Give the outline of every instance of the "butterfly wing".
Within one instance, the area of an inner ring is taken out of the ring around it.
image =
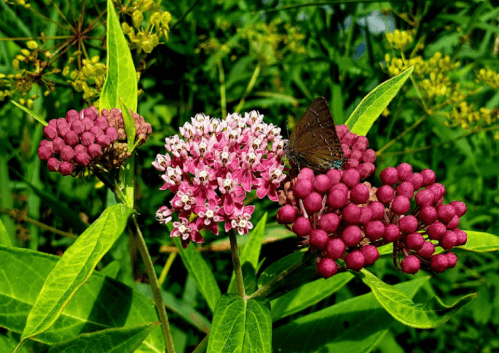
[[[296,126],[289,140],[287,151],[288,158],[300,167],[308,167],[317,172],[322,172],[332,168],[338,169],[342,167],[344,160],[343,152],[340,141],[337,135],[334,121],[326,100],[324,97],[319,97],[312,102]]]

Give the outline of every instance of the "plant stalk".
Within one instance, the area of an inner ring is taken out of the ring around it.
[[[153,266],[152,260],[147,249],[147,247],[137,222],[135,215],[131,215],[137,232],[133,232],[137,247],[140,253],[146,268],[146,272],[153,292],[154,301],[157,308],[165,340],[168,353],[174,353],[175,350],[165,306],[162,299],[160,286]]]
[[[235,110],[236,113],[239,113],[243,106],[246,98],[253,88],[255,84],[261,70],[262,66],[262,65],[259,61],[258,63],[249,82],[245,92],[244,93],[238,105]]]
[[[232,259],[236,280],[237,287],[238,291],[238,295],[244,298],[245,296],[245,291],[241,265],[239,257],[237,242],[236,234],[234,229],[229,230],[229,236],[231,248]]]

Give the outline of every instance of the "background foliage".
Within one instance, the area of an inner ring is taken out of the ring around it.
[[[220,117],[228,112],[257,109],[286,132],[315,97],[326,96],[337,124],[342,124],[368,92],[406,66],[415,66],[412,85],[408,81],[368,134],[371,148],[378,151],[377,170],[407,162],[419,169],[432,168],[447,189],[446,201],[463,200],[469,208],[459,227],[499,234],[499,145],[496,138],[499,72],[499,8],[488,1],[439,1],[342,3],[332,2],[323,5],[272,1],[179,1],[115,3],[139,72],[139,112],[153,127],[154,132],[147,144],[138,150],[136,203],[142,227],[159,274],[169,268],[163,287],[170,303],[181,300],[181,309],[200,312],[200,321],[181,331],[185,315],[172,315],[177,350],[190,351],[204,336],[203,319],[212,315],[209,307],[197,292],[181,261],[173,255],[168,231],[154,220],[155,210],[165,203],[166,192],[156,192],[162,183],[151,163],[157,153],[163,153],[163,140],[198,112]],[[0,203],[5,232],[1,231],[0,243],[60,255],[74,240],[73,234],[81,234],[88,224],[94,221],[109,202],[105,188],[92,175],[79,180],[49,173],[36,154],[43,127],[9,102],[17,100],[47,120],[59,117],[70,109],[79,109],[96,102],[105,76],[105,1],[43,1],[0,1]],[[436,294],[448,303],[465,294],[478,291],[478,297],[459,311],[448,323],[433,330],[420,330],[394,323],[375,349],[381,352],[493,351],[499,348],[499,260],[496,253],[460,252],[457,267],[425,282],[416,296],[422,300]],[[135,245],[123,235],[97,266],[102,272],[149,295]],[[206,234],[207,251],[202,253],[225,294],[229,285],[231,266],[228,239]],[[277,226],[268,225],[264,239],[276,241],[263,246],[264,267],[296,248],[296,240]],[[368,292],[367,286],[354,279],[324,301],[273,324],[276,330],[308,313]],[[390,257],[377,262],[371,271],[388,283],[398,283],[412,278],[394,271]],[[276,206],[269,201],[261,202],[254,198],[257,208],[253,216],[257,221],[268,211],[268,221],[275,222]],[[43,342],[26,344],[27,351],[42,352],[48,348]],[[19,335],[3,330],[3,334],[19,342]]]

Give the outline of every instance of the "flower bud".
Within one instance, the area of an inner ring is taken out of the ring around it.
[[[397,170],[393,167],[389,167],[385,169],[380,173],[380,178],[383,185],[393,185],[397,183],[398,179],[398,175]]]
[[[49,171],[51,172],[55,172],[59,171],[59,166],[60,168],[61,160],[60,162],[57,158],[51,157],[47,162],[47,166]]]
[[[417,217],[421,222],[425,224],[429,224],[434,223],[437,219],[438,217],[437,212],[435,208],[431,206],[423,206],[420,210],[417,216]]]
[[[91,133],[97,137],[103,135],[104,133],[98,126],[94,126],[90,129],[90,133]]]
[[[103,116],[101,116],[97,118],[94,123],[94,126],[96,126],[102,130],[103,131],[105,131],[109,126],[108,120]]]
[[[455,215],[455,211],[453,206],[449,204],[450,205],[443,205],[437,208],[438,219],[443,223],[446,224],[450,222]]]
[[[352,225],[348,225],[344,230],[341,236],[341,238],[345,244],[345,245],[349,247],[354,246],[359,244],[363,238],[363,236],[362,232],[358,226]]]
[[[111,140],[109,136],[105,135],[100,135],[102,136],[98,136],[96,140],[99,145],[103,148],[107,147],[111,144]]]
[[[358,169],[361,179],[365,179],[370,176],[374,172],[375,168],[373,163],[369,162],[364,162],[366,163],[361,163],[358,168]]]
[[[376,202],[371,202],[368,206],[371,210],[371,215],[372,213],[371,219],[374,220],[383,220],[385,214],[385,210],[384,206],[381,202],[375,201]]]
[[[401,183],[396,189],[396,193],[397,195],[401,195],[407,197],[408,199],[412,199],[414,196],[414,187],[411,183],[406,181],[406,182]]]
[[[430,259],[430,268],[434,271],[438,273],[440,273],[446,270],[448,266],[448,260],[445,254],[436,254],[438,255],[433,255]]]
[[[363,136],[358,136],[354,143],[352,147],[352,150],[361,151],[363,152],[366,151],[366,150],[369,145],[369,143],[367,137]]]
[[[457,262],[457,257],[454,253],[450,252],[449,252],[445,254],[446,258],[447,258],[448,262],[447,268],[454,268],[456,266]]]
[[[358,184],[352,188],[351,192],[350,197],[352,201],[353,202],[357,204],[363,204],[367,202],[369,198],[369,190],[367,186],[363,184]]]
[[[422,248],[425,242],[425,241],[423,237],[420,233],[415,232],[406,236],[403,240],[407,248],[418,251]]]
[[[75,154],[77,155],[81,153],[86,153],[88,152],[87,147],[84,146],[80,144],[79,144],[75,146],[74,149]]]
[[[350,158],[346,163],[345,161],[344,167],[345,165],[345,170],[354,169],[358,170],[359,164],[358,160]],[[359,174],[359,180],[360,178],[360,172]]]
[[[45,146],[43,146],[38,148],[38,155],[40,160],[44,161],[48,161],[50,157],[52,157],[53,154],[51,150]]]
[[[66,122],[62,123],[58,123],[57,126],[58,135],[61,137],[64,137],[68,131],[72,130],[71,129],[68,123]]]
[[[85,130],[85,126],[81,120],[76,120],[78,121],[73,122],[71,126],[72,131],[78,135],[82,134]]]
[[[364,255],[363,255],[361,251],[357,250],[355,250],[345,255],[345,260],[346,266],[350,269],[358,271],[362,269],[364,267],[365,261]]]
[[[314,180],[313,183],[313,187],[318,193],[323,194],[327,193],[332,186],[333,184],[330,178],[326,175],[317,175]]]
[[[302,168],[300,172],[297,177],[298,180],[303,179],[308,179],[312,184],[315,176],[313,170],[309,168]]]
[[[433,223],[428,226],[427,231],[428,237],[432,240],[438,240],[438,241],[442,239],[444,234],[446,231],[446,227],[442,223],[437,221]]]
[[[319,193],[315,192],[311,192],[304,200],[303,202],[305,209],[307,213],[312,214],[318,212],[322,207],[322,197]]]
[[[64,176],[70,175],[73,173],[74,167],[74,163],[65,161],[64,161],[60,164],[59,169],[60,173]]]
[[[415,198],[416,205],[421,206],[432,206],[435,200],[434,194],[431,191],[427,189],[423,189],[423,190],[418,191]]]
[[[385,230],[385,227],[383,223],[379,220],[375,220],[367,223],[364,228],[366,236],[371,240],[377,240],[382,238]]]
[[[454,234],[456,235],[456,246],[461,246],[466,244],[467,242],[467,233],[462,230],[458,228],[454,230]]]
[[[447,225],[447,229],[453,230],[459,226],[459,218],[456,214],[452,219]]]
[[[359,184],[360,180],[360,175],[358,171],[354,169],[345,170],[342,176],[342,181],[345,185],[351,189],[352,188],[358,184]]]
[[[420,174],[423,178],[423,186],[428,186],[434,184],[436,179],[436,176],[434,171],[430,169],[423,169]]]
[[[318,274],[326,279],[329,278],[337,273],[338,267],[335,261],[331,259],[327,258],[322,258],[317,266],[317,270]]]
[[[372,149],[367,149],[363,154],[361,160],[363,162],[371,163],[372,164],[375,162],[376,158],[376,154],[374,150]]]
[[[353,204],[350,204],[343,208],[342,212],[343,220],[349,224],[358,224],[360,221],[361,214],[361,210],[357,205]]]
[[[359,221],[359,223],[364,224],[366,224],[372,220],[372,214],[371,209],[367,206],[363,206],[365,207],[360,207],[361,211],[361,215]]]
[[[94,122],[89,118],[83,118],[81,121],[83,124],[85,128],[85,131],[90,131],[90,129],[94,126]]]
[[[304,217],[298,217],[294,223],[292,227],[293,232],[299,236],[303,236],[307,235],[312,231],[312,227],[310,222],[308,218]]]
[[[340,125],[336,125],[336,131],[338,136],[340,140],[344,137],[345,134],[349,132],[349,131],[348,127],[344,124]]]
[[[361,159],[363,152],[359,150],[353,150],[351,156],[350,155],[350,160],[355,160],[359,161]]]
[[[332,185],[335,185],[339,183],[341,179],[341,175],[342,176],[340,171],[335,169],[330,169],[326,174],[331,181]]]
[[[342,191],[338,189],[334,189],[329,192],[327,200],[327,205],[334,209],[340,209],[345,206],[348,202],[348,200],[347,193]]]
[[[67,145],[63,147],[60,152],[61,159],[64,161],[71,161],[74,159],[75,155],[75,153],[72,147]]]
[[[80,119],[80,117],[79,112],[73,109],[71,110],[69,110],[66,114],[66,120],[68,124],[71,124],[76,121]]]
[[[98,116],[98,112],[96,108],[94,107],[90,107],[83,110],[83,114],[84,118],[88,118],[92,121],[96,120]]]
[[[294,207],[291,205],[285,205],[279,209],[277,213],[277,220],[279,224],[290,224],[294,222],[298,214],[298,210]]]
[[[379,201],[384,204],[387,205],[393,200],[394,194],[394,190],[391,186],[387,185],[384,185],[379,188],[378,188],[376,193],[378,200]]]
[[[391,210],[396,214],[400,215],[408,213],[410,209],[410,203],[409,198],[406,197],[401,195],[396,195],[391,205]]]
[[[400,232],[399,227],[395,225],[390,223],[385,225],[384,233],[383,237],[385,241],[390,242],[398,241],[400,238]]]
[[[439,244],[443,249],[448,250],[452,248],[456,245],[457,241],[457,237],[455,233],[452,231],[446,231],[443,236],[442,240],[440,240]]]
[[[107,127],[105,134],[110,137],[111,141],[114,141],[118,139],[118,131],[113,127],[109,127],[108,129]]]
[[[295,198],[299,199],[303,199],[307,197],[313,190],[313,186],[312,182],[308,179],[298,179],[293,189],[293,191]]]
[[[464,202],[458,201],[453,201],[449,204],[452,205],[455,211],[455,214],[459,217],[463,216],[466,212],[466,206]]]
[[[84,167],[88,166],[92,159],[89,154],[85,153],[78,153],[80,154],[76,155],[76,163],[80,166]]]
[[[379,259],[379,252],[375,245],[364,245],[360,250],[364,257],[364,266],[369,266]]]
[[[64,139],[65,143],[73,147],[79,143],[79,138],[77,134],[73,131],[68,131],[65,136]]]
[[[325,231],[321,229],[313,229],[310,233],[310,239],[309,241],[310,245],[316,248],[321,250],[324,249],[329,239],[329,237]]]
[[[45,137],[51,140],[52,140],[57,137],[57,129],[54,127],[50,125],[48,125],[43,128],[43,133]]]
[[[91,159],[95,159],[101,156],[102,154],[102,149],[100,145],[96,144],[90,144],[92,145],[88,146],[88,154],[93,158]]]
[[[422,256],[424,258],[428,259],[433,255],[435,251],[435,247],[433,243],[430,241],[425,241],[422,247],[418,252],[418,255]]]
[[[412,173],[412,167],[410,164],[406,163],[402,163],[396,168],[398,175],[398,180],[400,181],[404,181],[410,177]]]
[[[413,185],[414,189],[415,190],[416,190],[420,189],[423,185],[423,177],[418,173],[413,173],[407,180],[407,182],[409,182]]]
[[[414,274],[418,272],[420,268],[420,260],[414,255],[409,255],[401,261],[401,266],[402,272],[409,274]]]
[[[435,200],[440,200],[444,196],[446,191],[444,186],[442,184],[438,183],[434,183],[434,184],[428,187],[427,189],[431,190],[434,194]]]
[[[337,238],[333,239],[331,237],[326,245],[326,250],[328,257],[335,260],[341,258],[345,252],[346,250],[346,246],[344,242],[341,239]]]
[[[323,215],[322,214],[320,221],[320,228],[327,232],[328,233],[334,233],[338,229],[340,222],[340,218],[334,213],[327,213]]]

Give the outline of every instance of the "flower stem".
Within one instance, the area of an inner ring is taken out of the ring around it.
[[[244,284],[241,265],[239,257],[237,242],[236,234],[234,229],[229,230],[229,236],[231,248],[232,259],[236,280],[237,287],[238,291],[238,295],[244,298],[245,294]]]
[[[172,264],[178,253],[172,252],[169,256],[163,269],[158,280],[159,282],[160,287],[163,285],[169,270],[170,269]]]
[[[307,261],[305,261],[309,258],[306,253],[302,259],[302,260],[292,265],[283,271],[278,275],[274,277],[268,282],[252,294],[246,298],[251,299],[257,297],[262,297],[268,295],[272,291],[272,287],[281,281],[286,277],[297,270],[303,268]]]
[[[376,156],[378,157],[383,154],[383,152],[393,145],[393,144],[415,128],[425,120],[428,116],[428,114],[425,114],[419,118],[416,122],[404,131],[399,135],[393,139],[382,148],[376,152]]]
[[[165,306],[162,299],[160,286],[154,269],[152,261],[142,234],[138,225],[135,215],[131,215],[137,232],[134,232],[136,244],[145,265],[149,281],[153,292],[154,300],[159,315],[168,353],[174,353],[175,350]]]
[[[217,61],[219,72],[220,87],[221,103],[222,118],[224,118],[227,116],[226,99],[226,95],[225,78],[222,61],[222,60],[221,56],[217,57]]]
[[[261,70],[262,66],[260,62],[259,62],[256,67],[245,91],[239,103],[234,111],[237,113],[239,113],[243,106],[246,98],[253,88],[255,84]]]

